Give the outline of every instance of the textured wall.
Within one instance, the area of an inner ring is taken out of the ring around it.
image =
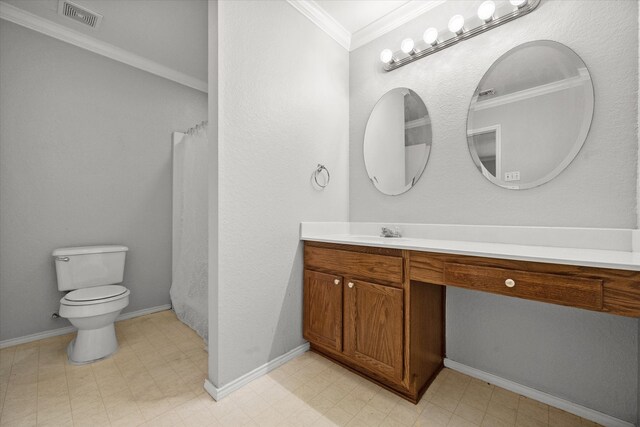
[[[383,73],[378,57],[384,47],[398,48],[401,40],[408,36],[419,38],[427,25],[445,29],[450,15],[461,12],[473,16],[479,1],[451,1],[352,52],[350,58],[350,211],[352,221],[387,221],[404,222],[603,227],[635,227],[637,145],[635,128],[637,103],[635,88],[637,81],[637,7],[634,1],[591,2],[544,1],[534,13],[390,73]],[[566,44],[577,52],[589,68],[595,88],[595,110],[591,131],[583,148],[569,168],[551,182],[535,189],[517,192],[500,188],[483,179],[469,155],[465,136],[467,111],[472,94],[483,75],[493,62],[510,49],[524,42],[548,38]],[[400,196],[392,197],[381,194],[369,182],[363,162],[362,143],[367,119],[376,101],[389,89],[405,85],[417,92],[427,105],[433,125],[433,144],[429,162],[422,177],[414,189]],[[618,49],[611,49],[612,42],[635,54],[620,55]]]
[[[390,73],[382,73],[378,55],[384,47],[397,48],[404,37],[420,37],[427,25],[445,29],[449,17],[456,13],[472,16],[481,1],[451,1],[352,52],[350,58],[350,221],[606,227],[634,227],[636,223],[635,207],[638,141],[636,137],[638,66],[638,14],[636,1],[591,2],[544,1],[534,13]],[[452,359],[633,422],[638,418],[638,324],[637,320],[475,293],[471,291],[449,288],[447,308],[447,355]],[[591,130],[584,147],[570,167],[552,181],[538,188],[516,192],[494,186],[477,171],[469,154],[465,137],[467,109],[475,87],[491,64],[506,51],[522,43],[537,39],[550,39],[566,44],[580,55],[590,70],[595,90],[595,111]],[[363,162],[362,145],[366,121],[377,99],[388,90],[401,86],[412,88],[425,100],[433,125],[433,146],[427,167],[417,186],[402,196],[392,197],[378,193],[368,180]],[[628,54],[621,54],[612,45],[623,46]]]
[[[221,1],[219,5],[219,193],[218,197],[219,263],[217,298],[218,346],[219,356],[217,372],[210,375],[216,386],[221,386],[249,371],[302,344],[302,246],[299,240],[299,222],[304,221],[345,221],[348,217],[348,81],[349,55],[344,49],[285,1]],[[311,187],[311,174],[319,162],[325,164],[331,173],[331,183],[323,192]]]
[[[208,230],[209,234],[208,239],[208,312],[209,316],[208,343],[208,372],[209,380],[214,384],[218,384],[218,368],[219,354],[218,337],[219,333],[218,322],[219,313],[218,304],[218,278],[219,274],[218,261],[219,234],[218,209],[218,174],[219,170],[218,143],[218,119],[219,115],[218,104],[219,97],[218,92],[218,10],[219,4],[217,0],[208,0],[208,114],[209,118],[208,131],[209,144],[208,157],[209,162],[208,179],[208,211],[209,217]]]
[[[69,325],[66,320],[50,320],[51,313],[58,311],[61,294],[57,287],[51,251],[57,247],[113,243],[129,246],[124,282],[131,290],[130,304],[124,312],[168,304],[171,275],[171,131],[185,129],[205,118],[207,113],[207,95],[5,21],[0,19],[0,207],[0,341]]]

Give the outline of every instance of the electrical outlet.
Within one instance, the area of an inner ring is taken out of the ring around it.
[[[504,175],[504,180],[507,181],[519,181],[520,179],[520,171],[514,171],[510,172],[506,172]]]

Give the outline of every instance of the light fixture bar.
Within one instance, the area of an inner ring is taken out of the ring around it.
[[[503,24],[528,14],[537,8],[542,0],[529,0],[524,6],[518,7],[510,13],[495,18],[477,27],[469,29],[465,29],[462,33],[446,40],[438,41],[437,44],[431,45],[421,50],[415,49],[413,54],[404,57],[400,59],[395,59],[396,56],[402,55],[402,51],[398,55],[394,54],[394,61],[384,65],[383,69],[388,72],[396,69],[432,54],[449,47],[462,41],[470,38]]]

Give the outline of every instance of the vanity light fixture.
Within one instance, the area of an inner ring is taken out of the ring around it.
[[[465,27],[465,17],[461,15],[455,15],[449,20],[448,29],[453,35],[445,39],[438,39],[439,33],[437,29],[432,27],[426,29],[423,35],[424,44],[419,40],[420,46],[416,46],[412,38],[402,40],[400,52],[395,53],[388,49],[383,50],[380,55],[380,59],[384,64],[383,69],[388,72],[396,69],[467,39],[475,36],[507,22],[514,20],[535,10],[542,0],[509,0],[510,4],[517,7],[509,12],[508,3],[504,14],[496,16],[496,3],[491,0],[485,0],[478,9],[477,15],[481,22],[472,28]],[[475,18],[470,21],[476,23],[479,21]]]
[[[438,31],[436,28],[430,27],[424,32],[423,37],[424,42],[429,45],[434,46],[438,44]]]
[[[412,38],[407,38],[402,41],[401,45],[401,49],[403,53],[411,55],[415,54],[416,52],[414,48],[415,44]]]
[[[461,15],[455,15],[449,20],[448,25],[448,29],[453,33],[454,33],[459,36],[464,32],[464,17]]]
[[[480,19],[485,23],[487,23],[493,20],[496,7],[494,1],[490,0],[485,1],[479,6],[477,14]]]
[[[393,62],[394,58],[393,57],[393,52],[389,49],[385,49],[381,52],[380,57],[380,59],[383,63],[388,64],[392,62]]]
[[[509,0],[511,4],[511,5],[521,8],[527,5],[528,1],[529,0]]]

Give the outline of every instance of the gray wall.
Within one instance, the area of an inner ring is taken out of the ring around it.
[[[50,320],[51,313],[58,311],[61,294],[58,290],[50,251],[58,247],[115,243],[129,246],[124,284],[131,289],[131,301],[125,312],[168,304],[171,271],[171,131],[185,129],[207,117],[207,95],[10,23],[0,20],[0,270],[0,341],[69,325],[66,320]]]
[[[378,56],[383,47],[398,48],[403,37],[419,38],[426,27],[446,28],[447,20],[455,13],[473,16],[480,1],[451,1],[352,52],[350,58],[350,221],[567,226],[635,228],[636,184],[638,143],[636,138],[638,67],[638,8],[635,1],[594,2],[544,1],[534,13],[390,73],[382,72]],[[632,422],[636,422],[638,400],[638,320],[487,295],[449,288],[447,308],[447,356],[452,359]],[[491,185],[476,169],[468,152],[465,135],[467,109],[475,87],[491,64],[506,51],[524,42],[537,39],[550,39],[566,44],[577,52],[588,66],[594,83],[596,103],[592,127],[584,147],[570,167],[552,181],[536,189],[514,192]],[[367,178],[362,155],[362,142],[367,119],[377,99],[389,89],[405,85],[417,92],[425,101],[433,123],[433,144],[429,163],[417,186],[402,196],[390,197],[377,192]],[[611,45],[625,46],[625,55]]]
[[[634,423],[637,417],[638,319],[591,312],[584,310],[522,300],[448,287],[447,292],[447,357],[455,361],[508,379]]]
[[[348,111],[349,53],[285,1],[224,1],[219,3],[219,58],[218,225],[218,277],[210,283],[215,298],[218,334],[215,348],[210,340],[210,365],[216,370],[209,373],[211,381],[219,387],[304,343],[302,336],[302,246],[299,240],[300,221],[346,221],[348,217]],[[311,174],[319,163],[324,163],[331,173],[331,183],[323,192],[311,186]]]

